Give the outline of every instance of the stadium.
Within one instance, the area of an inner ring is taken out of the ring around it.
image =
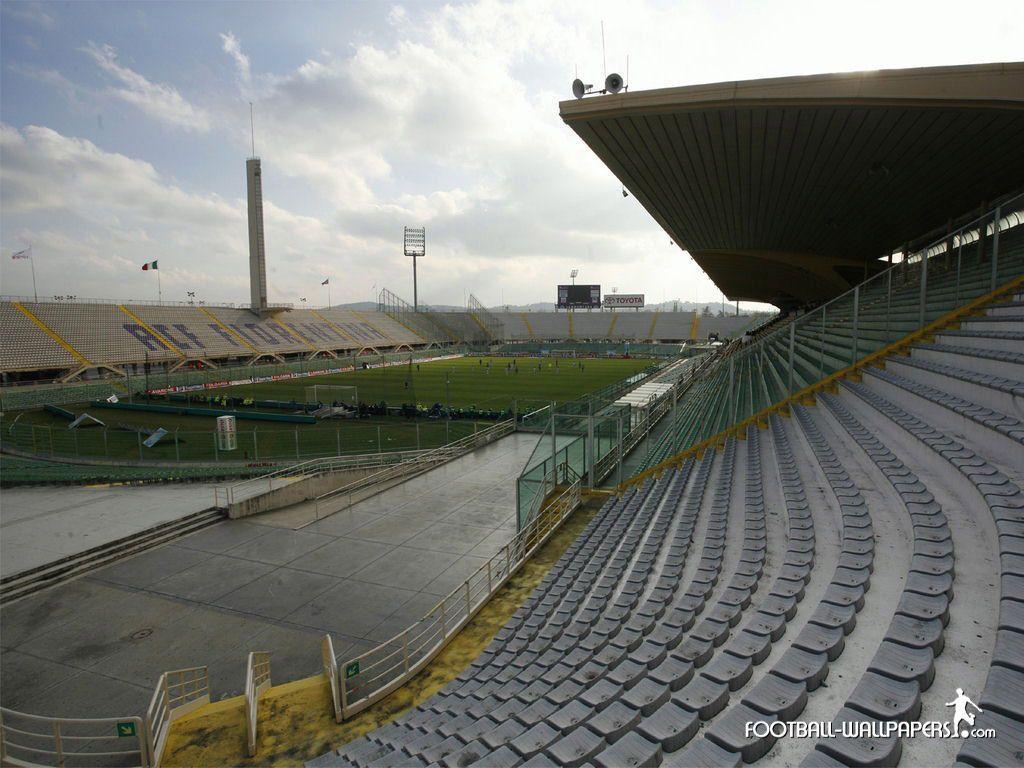
[[[790,77],[631,91],[614,81],[558,104],[561,121],[730,300],[774,305],[778,312],[638,310],[644,299],[602,293],[600,285],[558,285],[555,311],[513,311],[468,297],[465,307],[431,307],[382,287],[374,308],[269,302],[261,159],[246,160],[250,304],[4,296],[0,302],[0,435],[3,529],[0,583],[0,759],[10,766],[300,765],[317,766],[999,766],[1024,764],[1024,141],[1024,63],[999,63]]]

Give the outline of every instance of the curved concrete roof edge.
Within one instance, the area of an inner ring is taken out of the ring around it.
[[[573,99],[559,102],[560,114],[566,122],[596,117],[612,117],[646,111],[667,110],[684,110],[745,104],[786,103],[844,103],[868,101],[874,103],[924,103],[939,106],[957,105],[975,107],[1024,108],[1024,62],[1001,63],[847,72],[702,84]]]

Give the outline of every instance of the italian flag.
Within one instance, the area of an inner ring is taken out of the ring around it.
[[[154,261],[146,263],[142,265],[142,271],[154,270],[158,270],[158,261],[154,260]]]

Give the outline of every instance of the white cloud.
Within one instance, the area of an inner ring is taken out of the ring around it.
[[[222,50],[230,56],[234,61],[236,68],[239,81],[243,88],[248,88],[251,81],[251,73],[250,60],[248,56],[242,52],[240,42],[236,36],[230,31],[226,33],[220,33],[220,37],[222,41]]]
[[[119,62],[116,49],[108,44],[100,45],[91,42],[86,46],[80,49],[94,60],[102,72],[120,84],[104,90],[106,94],[135,106],[152,118],[176,127],[198,132],[207,132],[210,127],[209,117],[204,110],[188,102],[174,86],[151,82],[142,75],[125,66]]]
[[[56,25],[56,18],[51,9],[41,2],[7,2],[3,4],[3,12],[10,17],[33,25],[48,31],[53,29]]]
[[[411,295],[410,265],[399,253],[402,225],[426,225],[429,256],[419,265],[421,296],[434,303],[460,303],[465,289],[488,303],[548,300],[572,267],[582,267],[581,279],[661,298],[717,300],[715,287],[632,198],[623,199],[613,175],[557,116],[576,70],[589,82],[601,82],[604,73],[599,20],[605,19],[608,70],[624,73],[628,52],[633,89],[816,72],[1012,59],[1023,30],[1013,2],[922,13],[914,4],[864,2],[855,13],[820,3],[783,2],[770,4],[570,2],[479,0],[436,7],[414,4],[381,6],[377,28],[354,30],[331,51],[309,50],[306,62],[275,72],[256,72],[233,31],[224,32],[199,66],[222,76],[197,92],[203,109],[188,103],[173,83],[155,84],[119,62],[113,47],[92,45],[85,49],[114,85],[109,92],[156,118],[224,142],[224,152],[242,158],[250,145],[245,100],[255,101],[258,151],[262,155],[271,287],[280,301],[310,294],[330,274],[336,300],[366,300],[373,284]],[[244,203],[178,189],[150,165],[41,128],[5,129],[4,234],[61,231],[68,240],[52,239],[52,249],[74,265],[82,248],[112,243],[133,263],[144,253],[157,252],[168,264],[164,287],[179,277],[211,298],[246,300]],[[57,72],[42,69],[29,75],[73,94]],[[960,30],[956,49],[933,46],[951,27]],[[137,282],[97,284],[97,290],[136,290]],[[71,283],[78,278],[71,269],[52,276]],[[226,53],[234,69],[224,77]]]
[[[191,193],[171,184],[151,164],[102,150],[89,141],[67,137],[46,127],[28,126],[20,130],[0,122],[0,222],[4,235],[4,251],[17,243],[33,243],[40,290],[43,295],[73,294],[109,298],[151,298],[152,284],[138,268],[145,261],[160,259],[165,298],[183,298],[185,290],[198,290],[204,299],[239,302],[249,300],[245,200]],[[370,274],[362,281],[356,274],[360,261],[386,260],[386,256],[311,217],[265,203],[272,296],[286,301],[320,282],[322,272],[343,276],[360,299],[369,298]],[[31,287],[18,265],[0,261],[5,293],[23,293]]]
[[[85,94],[85,90],[71,81],[64,75],[56,69],[39,67],[28,64],[14,63],[7,66],[8,70],[48,86],[59,92],[70,104],[76,107],[81,107],[83,103],[81,96]]]

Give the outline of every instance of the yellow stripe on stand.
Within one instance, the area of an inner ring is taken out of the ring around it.
[[[249,342],[237,332],[227,326],[208,310],[203,307],[197,307],[197,309],[211,319],[216,324],[227,333],[237,339],[242,344],[250,349],[254,354],[259,355],[263,353]]]
[[[536,339],[536,337],[531,324],[530,323],[526,313],[520,313],[520,316],[524,323],[527,329],[529,337],[532,339]]]
[[[660,314],[660,310],[656,310],[650,326],[647,338],[653,341],[655,338],[655,328]]]

